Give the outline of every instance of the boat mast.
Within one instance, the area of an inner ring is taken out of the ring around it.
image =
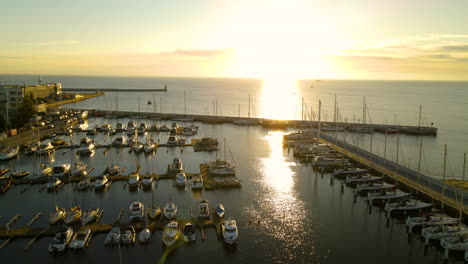
[[[420,128],[421,124],[422,110],[422,105],[420,105],[419,118],[418,128]]]
[[[335,93],[334,102],[334,118],[333,122],[336,122],[334,123],[336,124],[337,118],[337,97]],[[337,126],[335,125],[335,127]]]
[[[423,147],[423,138],[421,134],[420,139],[420,144],[419,153],[418,168],[418,172],[420,172],[421,166],[422,149]],[[418,184],[419,182],[419,175],[418,177]]]
[[[442,208],[444,208],[445,192],[445,184],[446,168],[447,151],[447,144],[445,144],[444,147],[444,154],[443,171],[443,178],[442,183],[443,187],[442,192],[443,190],[442,194],[443,198],[442,203]]]
[[[187,116],[186,105],[186,92],[184,89],[184,110],[185,118]]]
[[[464,210],[464,188],[463,186],[461,192],[463,193],[461,194],[460,211],[459,220],[461,224],[462,218],[462,213]],[[465,183],[465,179],[466,161],[466,153],[467,155],[466,151],[464,154],[463,171],[462,178],[462,182]]]
[[[363,98],[363,117],[362,121],[364,121],[361,123],[365,124],[366,122],[366,106],[365,95]]]
[[[248,104],[248,117],[250,120],[250,111],[251,97],[250,93],[249,92],[249,96],[248,99],[249,97]]]
[[[318,120],[318,126],[317,141],[317,149],[318,147],[320,137],[320,133],[321,121],[320,123],[321,119],[321,102],[319,99],[319,105]]]

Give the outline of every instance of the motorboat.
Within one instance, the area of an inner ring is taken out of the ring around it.
[[[92,129],[87,130],[86,135],[90,135],[93,136],[97,134],[97,130],[94,128],[90,128]]]
[[[48,165],[44,163],[41,163],[40,166],[40,172],[39,176],[42,177],[46,177],[51,176],[52,172],[52,167],[51,167]]]
[[[210,214],[210,212],[209,205],[207,200],[203,200],[199,203],[198,208],[198,212],[197,214],[198,218],[209,218]]]
[[[14,158],[18,156],[19,148],[17,145],[16,147],[12,147],[2,151],[1,153],[0,151],[0,161],[3,160],[8,160]]]
[[[55,209],[55,211],[49,215],[49,223],[50,225],[54,225],[64,220],[67,214],[65,209],[63,208],[59,208],[58,205]]]
[[[86,229],[81,229],[77,232],[75,234],[69,246],[72,249],[80,249],[85,247],[90,239],[91,235],[91,230],[88,228],[84,228]]]
[[[85,178],[79,182],[78,181],[77,188],[78,190],[82,191],[87,189],[91,187],[91,178],[87,177]]]
[[[140,136],[145,134],[146,133],[147,125],[146,123],[141,123],[137,129],[137,134],[140,135]]]
[[[390,190],[395,188],[396,186],[397,185],[389,184],[388,184],[384,182],[369,182],[371,183],[357,184],[355,191],[356,196],[358,194],[367,195],[368,192],[371,192],[383,190]]]
[[[86,176],[87,172],[86,173],[87,164],[82,162],[75,162],[74,166],[71,170],[71,177],[77,177]]]
[[[459,234],[467,234],[468,232],[468,228],[465,226],[461,224],[456,224],[458,225],[436,225],[425,227],[423,227],[421,231],[421,235],[425,238],[426,243],[426,245],[429,240],[433,239],[434,240],[440,240],[444,238],[449,237],[455,236]]]
[[[129,225],[121,236],[121,240],[123,244],[127,245],[134,244],[135,240],[136,233],[134,227],[131,225]]]
[[[356,187],[358,185],[356,184],[361,184],[373,182],[381,181],[383,180],[383,176],[376,176],[369,174],[365,174],[363,175],[348,175],[345,180],[346,184],[352,187]]]
[[[143,189],[145,190],[149,190],[153,187],[154,183],[154,179],[152,175],[150,174],[146,174],[143,176],[142,185]]]
[[[149,138],[151,139],[148,139],[146,144],[144,146],[144,152],[146,153],[150,153],[155,151],[157,146],[156,142],[153,138]]]
[[[136,221],[140,221],[144,220],[144,207],[143,203],[139,202],[134,202],[130,205],[129,212],[129,221],[131,222]]]
[[[182,130],[182,135],[185,136],[193,136],[197,134],[197,130],[193,127],[189,126],[190,127],[184,127],[183,132]]]
[[[175,146],[179,145],[179,140],[178,142],[177,136],[169,136],[169,138],[167,140],[166,145],[169,146]]]
[[[80,140],[80,145],[78,149],[76,151],[78,155],[90,155],[94,152],[95,148],[95,146],[93,143],[93,141],[86,137]]]
[[[116,127],[115,131],[118,132],[122,132],[126,130],[127,129],[123,127],[122,123],[118,123],[116,126]]]
[[[54,146],[50,143],[52,142],[42,142],[38,148],[37,147],[36,154],[48,154],[55,151]]]
[[[194,189],[202,189],[203,187],[203,179],[201,175],[194,175],[193,177],[192,175],[191,184],[191,188]]]
[[[72,208],[67,213],[64,221],[66,225],[72,225],[80,221],[81,220],[82,212],[80,207],[78,206],[76,206]]]
[[[114,147],[122,147],[126,146],[127,143],[127,139],[124,137],[118,137],[116,138],[115,138],[111,145]]]
[[[141,244],[145,244],[149,242],[151,239],[151,232],[148,227],[145,227],[139,234],[139,241]]]
[[[236,172],[236,165],[224,160],[217,159],[215,161],[208,163],[209,169],[210,174],[215,175],[219,175],[223,176],[228,175],[234,175]]]
[[[218,150],[219,141],[215,138],[213,138],[205,137],[201,139],[194,144],[194,151],[211,151]]]
[[[97,176],[94,182],[94,185],[95,191],[99,191],[105,189],[109,182],[109,181],[106,175],[101,175]]]
[[[60,138],[56,138],[52,140],[51,144],[55,147],[66,145],[67,145],[67,143],[64,139]]]
[[[414,217],[408,216],[406,220],[406,226],[408,227],[408,231],[411,233],[414,229],[436,225],[450,225],[459,224],[461,219],[457,218],[450,217],[444,214],[428,214],[424,216],[416,216]]]
[[[27,155],[31,155],[36,153],[36,151],[40,145],[40,143],[41,142],[38,141],[31,143],[29,146],[28,145],[24,151],[24,154]]]
[[[153,206],[153,207],[148,209],[147,215],[149,219],[154,221],[155,220],[160,218],[161,216],[161,211],[160,207]]]
[[[362,174],[368,172],[368,169],[356,168],[348,167],[344,167],[346,168],[336,169],[333,171],[333,175],[338,178],[341,177],[345,177],[349,175],[356,175]]]
[[[131,121],[130,120],[127,124],[127,128],[126,133],[130,135],[134,135],[135,134],[135,130],[136,126],[135,122]]]
[[[10,173],[10,176],[14,179],[21,179],[31,174],[30,173],[29,171],[28,171],[23,170],[19,171],[14,171]]]
[[[221,204],[217,204],[216,208],[215,209],[216,214],[219,218],[223,218],[225,214],[225,209],[223,205]]]
[[[121,231],[120,227],[113,227],[106,237],[105,242],[104,240],[104,245],[119,245],[121,240]]]
[[[97,220],[101,212],[101,209],[99,208],[88,208],[87,211],[86,209],[82,215],[82,225],[87,225]]]
[[[62,183],[62,182],[59,178],[53,177],[51,177],[47,183],[46,185],[47,191],[55,191]]]
[[[108,123],[106,123],[102,125],[96,128],[98,129],[95,129],[99,132],[102,132],[107,133],[112,129],[112,125]]]
[[[411,193],[407,193],[402,191],[395,188],[391,189],[385,189],[368,192],[367,197],[369,204],[376,205],[382,205],[382,206],[389,202],[392,202],[407,199],[411,197]]]
[[[168,128],[166,124],[164,124],[159,128],[159,132],[169,132],[170,130],[169,126]]]
[[[165,218],[170,219],[175,219],[177,215],[177,210],[178,212],[177,205],[173,202],[168,202],[163,209],[163,214]]]
[[[140,181],[139,183],[140,179],[140,178],[137,172],[132,172],[129,177],[128,182],[129,188],[138,188]]]
[[[175,173],[182,172],[183,168],[183,164],[180,158],[174,158],[173,161],[170,166],[169,171],[171,173]]]
[[[222,225],[222,229],[223,239],[226,244],[232,245],[238,242],[238,232],[237,225],[236,221],[232,219],[227,219]]]
[[[69,164],[55,164],[53,165],[52,176],[54,177],[61,178],[67,176],[69,176],[71,172],[70,167],[71,169],[71,165]]]
[[[196,230],[192,223],[186,223],[184,227],[182,232],[183,234],[184,240],[189,242],[197,240],[196,239]]]
[[[169,132],[169,135],[172,136],[176,136],[177,134],[177,129],[172,127]]]
[[[384,211],[385,209],[387,215],[389,216],[393,214],[400,214],[409,215],[407,214],[426,212],[431,210],[433,205],[432,203],[425,203],[421,201],[413,199],[406,199],[408,200],[403,200],[398,202],[392,203],[387,203],[385,206]]]
[[[180,236],[180,232],[178,228],[178,225],[176,221],[172,221],[167,224],[163,231],[162,242],[163,242],[165,246],[169,247],[175,244],[178,240]]]
[[[117,164],[113,164],[109,166],[108,166],[105,171],[105,173],[111,176],[114,176],[119,174],[120,172],[120,168]]]
[[[180,172],[176,174],[175,180],[176,186],[181,187],[185,187],[186,185],[186,174],[184,172]]]
[[[72,228],[63,228],[57,232],[53,239],[49,245],[49,249],[48,247],[50,253],[61,252],[65,250],[71,241],[74,233]]]
[[[451,237],[447,237],[440,240],[440,244],[443,248],[447,250],[458,251],[464,251],[468,249],[468,234],[460,234]]]
[[[144,144],[139,141],[136,141],[135,144],[132,145],[132,148],[135,153],[139,153],[143,151],[144,147]]]

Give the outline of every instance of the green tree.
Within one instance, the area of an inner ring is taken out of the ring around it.
[[[20,109],[19,110],[19,116],[18,121],[22,124],[28,123],[30,119],[36,112],[36,110],[35,110],[32,98],[29,96],[25,96],[23,100],[23,103]]]

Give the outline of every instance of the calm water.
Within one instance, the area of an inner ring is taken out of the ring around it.
[[[331,184],[329,174],[320,175],[307,166],[296,164],[291,154],[281,148],[282,131],[266,131],[259,127],[237,127],[229,124],[217,125],[196,124],[200,126],[199,136],[225,137],[238,165],[238,176],[243,182],[242,189],[205,191],[199,193],[175,188],[170,180],[162,180],[154,190],[155,203],[163,206],[170,198],[178,204],[181,217],[188,216],[201,199],[209,199],[211,206],[223,202],[229,215],[238,220],[240,239],[237,249],[226,248],[217,237],[214,229],[205,229],[206,241],[199,240],[193,245],[183,245],[167,256],[167,263],[195,262],[260,263],[374,263],[442,263],[443,253],[436,244],[431,244],[425,253],[422,238],[415,236],[409,242],[403,222],[393,219],[387,228],[385,215],[374,207],[370,215],[365,200],[359,197],[355,201],[351,188],[345,188],[342,194],[339,180]],[[424,138],[426,161],[438,172],[443,162],[437,149],[444,144],[449,144],[450,165],[455,172],[455,156],[466,151],[467,119],[462,99],[467,97],[466,83],[381,82],[311,81],[300,83],[290,101],[299,102],[303,94],[309,103],[321,98],[329,116],[333,109],[334,93],[338,94],[338,102],[343,115],[352,120],[352,112],[359,114],[362,97],[343,94],[366,95],[373,122],[393,122],[393,112],[399,113],[399,123],[412,124],[418,121],[419,104],[429,105],[424,111],[426,119],[439,127],[439,136]],[[59,81],[66,87],[157,88],[167,83],[169,92],[165,94],[155,93],[157,107],[166,112],[184,112],[183,95],[186,90],[187,112],[212,114],[213,101],[218,101],[218,114],[237,116],[240,103],[242,116],[246,116],[248,95],[250,91],[257,116],[270,107],[268,96],[260,81],[250,80],[124,78],[81,77],[54,76],[46,77],[47,81]],[[42,186],[33,186],[23,193],[19,193],[23,187],[16,187],[0,197],[0,226],[18,212],[24,214],[15,227],[25,225],[39,211],[47,215],[57,203],[65,208],[75,203],[104,208],[105,212],[101,222],[113,222],[121,208],[127,209],[131,202],[138,200],[151,205],[151,192],[129,192],[122,182],[117,182],[105,193],[69,191],[67,184],[56,195],[39,191]],[[155,154],[148,156],[113,149],[106,155],[99,149],[94,156],[80,159],[95,168],[95,175],[112,162],[121,164],[131,171],[141,164],[141,172],[164,173],[172,158],[181,156],[188,172],[199,172],[199,164],[215,158],[215,153],[195,152],[190,148],[166,150],[162,148]],[[66,253],[57,257],[48,256],[47,247],[52,238],[43,238],[37,241],[27,254],[22,252],[28,240],[15,240],[0,251],[0,257],[7,262],[29,263],[38,260],[48,263],[68,261],[72,263],[87,262],[119,261],[119,249],[103,247],[104,234],[94,236],[89,248],[78,254]],[[140,112],[153,111],[154,105],[146,105],[145,100],[152,100],[153,93],[109,93],[108,95],[79,103],[75,107],[114,109],[117,95],[120,110],[138,110],[138,97],[140,97]],[[149,247],[137,246],[121,249],[122,263],[158,263],[164,256],[160,231],[153,233],[153,243]],[[35,171],[44,157],[25,157],[0,166]],[[406,160],[410,157],[412,163],[417,157],[418,137],[400,136]],[[70,150],[59,150],[49,158],[56,162],[70,162],[77,159]],[[300,117],[300,103],[297,112],[294,104],[283,104],[275,104],[282,112]],[[369,138],[362,136],[359,140],[349,134],[345,138],[369,148]],[[382,152],[383,135],[374,134],[373,148]],[[103,144],[114,139],[98,134],[94,139]],[[33,226],[46,226],[48,217],[44,217]],[[88,125],[93,126],[105,120],[89,119]],[[461,259],[452,257],[448,263],[462,263]],[[114,126],[117,122],[126,123],[129,119],[111,120]],[[156,137],[165,142],[168,136],[161,134]],[[84,135],[76,134],[73,140],[77,140]],[[440,160],[440,166],[429,159]],[[36,77],[22,76],[32,81]],[[388,109],[380,112],[372,108]],[[389,143],[396,139],[389,135]],[[22,81],[21,76],[10,76]],[[447,127],[440,126],[445,120]]]

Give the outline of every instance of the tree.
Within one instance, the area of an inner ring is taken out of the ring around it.
[[[19,108],[19,113],[18,120],[20,124],[24,124],[28,122],[36,112],[36,110],[33,103],[32,96],[25,96],[23,100],[23,103],[20,109]]]

